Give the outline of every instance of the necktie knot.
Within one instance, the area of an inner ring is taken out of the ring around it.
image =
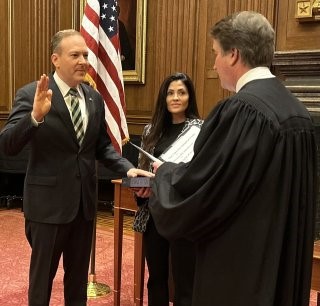
[[[74,97],[76,97],[78,94],[78,90],[75,88],[70,88],[69,93],[68,91],[69,95],[70,95]]]

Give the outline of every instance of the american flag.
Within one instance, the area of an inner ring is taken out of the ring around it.
[[[106,112],[105,117],[108,124],[108,133],[116,150],[121,153],[123,141],[128,140],[129,136],[125,114],[126,108],[120,53],[120,42],[118,29],[118,22],[117,1],[113,0],[87,0],[82,21],[81,32],[87,44],[89,51],[88,60],[90,64],[88,75],[96,85],[96,87],[104,99],[106,106],[105,108]]]

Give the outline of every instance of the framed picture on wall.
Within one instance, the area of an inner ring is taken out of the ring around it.
[[[147,0],[117,0],[117,7],[121,53],[121,61],[124,79],[125,83],[129,83],[144,84],[145,80],[145,70],[146,38],[147,5]],[[86,0],[81,0],[80,11],[80,15],[81,21],[83,14]]]

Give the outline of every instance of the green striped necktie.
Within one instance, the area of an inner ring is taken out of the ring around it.
[[[78,93],[77,89],[73,88],[70,88],[69,93],[70,96],[71,94],[71,110],[72,120],[76,134],[78,140],[80,146],[82,142],[84,137],[84,132],[83,121],[81,113],[80,105],[79,104]]]

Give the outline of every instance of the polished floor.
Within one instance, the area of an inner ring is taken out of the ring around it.
[[[113,201],[99,201],[97,215],[97,226],[113,231],[114,227],[113,205]],[[20,198],[14,198],[10,197],[8,202],[7,198],[4,197],[3,199],[0,199],[0,210],[15,209],[22,209],[22,202]],[[126,212],[124,216],[123,229],[124,227],[124,233],[133,234],[132,225],[134,217],[134,214],[130,212]]]
[[[23,234],[23,219],[18,202],[12,203],[14,207],[8,209],[5,205],[0,207],[0,217],[4,218],[0,224],[1,233],[0,240],[2,247],[0,251],[0,265],[2,269],[0,285],[0,306],[26,305],[18,299],[26,299],[26,295],[28,256],[29,248]],[[106,271],[110,274],[113,270],[113,260],[108,258],[113,258],[113,252],[112,248],[113,241],[112,237],[114,225],[114,217],[112,211],[112,205],[103,205],[98,206],[97,223],[97,229],[105,229],[104,234],[99,236],[99,241],[100,249],[96,252],[99,264],[98,268],[103,267],[102,271],[98,271],[99,280],[103,282],[112,284],[111,277]],[[132,223],[134,217],[132,214],[124,215],[124,231],[130,239],[126,239],[126,251],[124,256],[131,254],[128,261],[124,260],[125,264],[123,282],[132,278],[133,265],[132,267],[133,237]],[[123,285],[123,294],[129,300],[125,303],[123,300],[122,306],[127,306],[132,305],[133,287],[130,281]],[[111,297],[105,300],[98,301],[94,301],[88,305],[101,305],[109,306],[113,305]],[[311,293],[309,306],[317,306],[317,293],[312,290]],[[17,212],[19,212],[19,223],[14,219],[10,222],[8,216],[17,217]],[[10,270],[25,269],[25,271],[21,271],[17,274]],[[59,293],[62,289],[61,284],[57,290]],[[62,305],[60,300],[54,305]],[[9,294],[11,291],[15,299]],[[15,247],[18,241],[19,247]],[[130,277],[126,274],[130,273]]]
[[[114,225],[114,219],[112,209],[112,207],[105,207],[100,205],[98,206],[97,219],[97,226],[100,226],[104,228],[109,228],[113,231]],[[129,234],[133,234],[132,225],[134,217],[133,213],[128,213],[124,215],[124,220],[123,225],[124,233]]]
[[[18,306],[27,305],[28,277],[31,249],[25,237],[24,230],[24,219],[21,207],[16,206],[11,208],[3,207],[0,208],[0,263],[1,270],[0,277],[0,306]],[[90,263],[90,280],[93,274],[99,284],[107,284],[112,291],[114,287],[114,247],[113,220],[112,211],[107,211],[99,208],[96,236],[96,243],[94,260],[94,264]],[[134,250],[134,237],[131,228],[132,216],[125,216],[124,221],[125,231],[131,234],[123,235],[123,242],[121,282],[121,306],[130,306],[134,305],[134,279],[133,275],[134,267],[134,262],[133,258]],[[63,294],[63,281],[64,273],[62,259],[54,281],[50,306],[59,306],[64,305]],[[89,299],[88,306],[114,306],[114,294],[108,294],[100,297]],[[144,292],[145,304],[147,306],[147,293]]]

